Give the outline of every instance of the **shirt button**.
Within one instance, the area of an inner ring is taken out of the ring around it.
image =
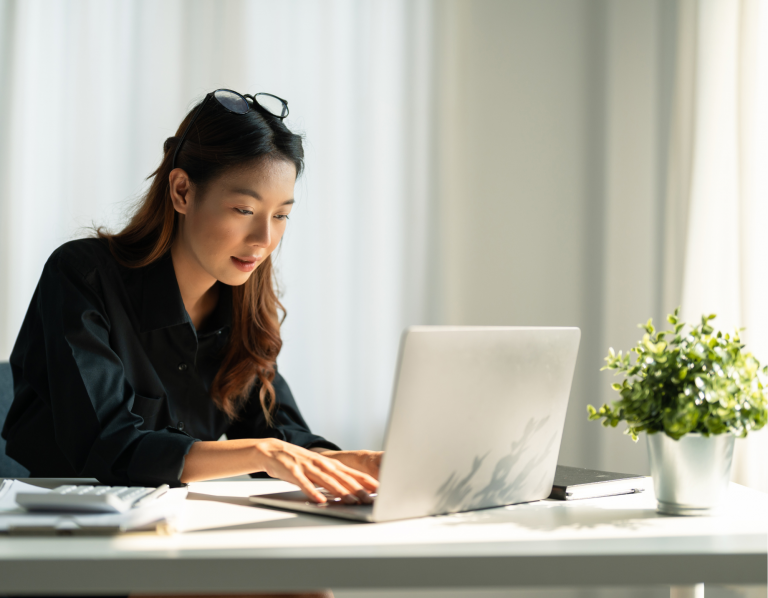
[[[186,363],[180,363],[178,366],[179,371],[186,371],[188,367]]]
[[[179,431],[183,431],[184,427],[184,422],[182,421],[180,421],[177,427]]]

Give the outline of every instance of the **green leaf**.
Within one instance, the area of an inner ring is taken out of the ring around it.
[[[666,318],[674,330],[655,332],[651,320],[638,326],[645,332],[639,342],[630,351],[617,353],[611,348],[604,367],[623,375],[623,381],[610,385],[620,396],[613,406],[603,405],[600,409],[588,408],[588,419],[600,420],[605,427],[616,427],[622,420],[628,423],[626,433],[635,440],[640,432],[662,432],[675,439],[694,431],[706,435],[730,432],[740,437],[768,425],[768,366],[763,366],[748,352],[740,341],[738,331],[732,335],[716,330],[708,323],[715,318],[714,314],[702,316],[700,323],[691,327],[687,333],[682,332],[687,325],[679,319],[679,307]],[[631,352],[637,357],[632,361]]]
[[[645,325],[645,328],[648,332],[649,334],[653,334],[655,330],[652,324],[652,320],[650,317]]]

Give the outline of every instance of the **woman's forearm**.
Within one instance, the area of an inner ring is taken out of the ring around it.
[[[264,454],[258,447],[259,439],[240,439],[221,441],[202,441],[194,443],[186,457],[180,481],[186,483],[252,473],[263,470],[260,457]]]

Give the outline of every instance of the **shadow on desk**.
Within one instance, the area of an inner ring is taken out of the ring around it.
[[[647,520],[654,520],[667,517],[650,508],[617,508],[603,507],[598,504],[588,505],[575,501],[564,508],[563,501],[545,500],[537,502],[515,505],[499,508],[452,514],[445,518],[444,525],[485,525],[514,524],[522,528],[534,531],[549,532],[566,529],[581,530],[608,526],[633,530],[642,528]],[[631,500],[635,497],[627,495],[626,499]],[[602,499],[589,499],[594,503]],[[614,502],[619,497],[612,497]]]
[[[195,530],[196,533],[264,529],[297,528],[360,525],[370,525],[318,515],[292,513],[284,510],[274,509],[275,512],[286,516],[266,520],[215,526]],[[249,501],[248,497],[230,496],[218,496],[194,492],[190,492],[187,497],[187,501],[200,501],[222,503],[253,508],[273,510],[262,506],[256,507]]]

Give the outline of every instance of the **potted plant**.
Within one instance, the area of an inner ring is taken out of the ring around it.
[[[656,332],[651,320],[638,326],[646,331],[637,345],[625,354],[610,349],[603,370],[609,369],[625,376],[623,382],[611,385],[620,395],[620,399],[597,410],[591,404],[587,407],[590,420],[602,420],[603,425],[615,427],[621,421],[627,422],[627,433],[635,442],[642,431],[647,434],[650,465],[659,511],[668,514],[706,514],[714,512],[724,496],[729,482],[734,442],[735,437],[746,437],[750,431],[762,428],[768,420],[768,367],[761,368],[757,358],[745,351],[737,330],[732,334],[715,331],[710,323],[716,315],[703,316],[700,323],[685,330],[687,325],[679,320],[679,308],[667,318],[674,329]]]

